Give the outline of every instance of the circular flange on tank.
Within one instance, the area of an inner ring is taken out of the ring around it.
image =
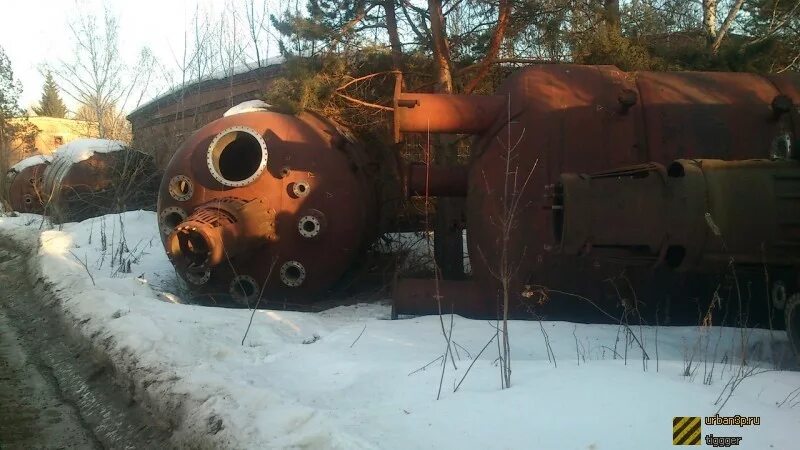
[[[231,187],[239,187],[248,185],[258,178],[267,167],[268,153],[266,143],[261,135],[254,129],[246,126],[234,126],[224,130],[216,135],[208,147],[206,159],[208,168],[212,176],[223,185]]]
[[[190,199],[194,192],[194,187],[190,178],[185,175],[176,175],[170,179],[169,186],[169,193],[175,200],[182,201],[186,201]]]

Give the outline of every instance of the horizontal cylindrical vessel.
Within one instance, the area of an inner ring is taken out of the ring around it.
[[[58,148],[54,153],[52,162],[45,171],[43,181],[43,191],[47,197],[45,213],[58,223],[83,220],[100,215],[138,209],[153,209],[156,201],[155,194],[160,174],[156,169],[152,156],[137,150],[126,147],[122,142],[102,139],[78,139]]]
[[[761,75],[743,73],[657,72],[626,73],[612,66],[540,65],[523,69],[508,77],[491,98],[503,98],[487,108],[485,98],[476,98],[472,111],[491,111],[490,117],[454,114],[436,131],[476,134],[472,146],[466,213],[469,251],[473,276],[492,311],[503,284],[499,279],[500,266],[507,263],[512,309],[527,317],[531,308],[544,317],[573,319],[582,302],[555,292],[545,301],[533,302],[529,287],[538,286],[579,295],[612,307],[621,303],[618,286],[609,285],[622,274],[640,299],[707,297],[717,283],[709,278],[676,279],[674,272],[624,266],[608,259],[584,258],[555,253],[549,194],[544,188],[557,182],[562,173],[593,173],[652,161],[663,165],[682,158],[736,160],[773,157],[791,159],[800,133],[800,78],[799,74]],[[470,109],[469,97],[439,96],[437,109],[444,111]],[[406,118],[418,107],[411,102],[398,110],[401,132],[403,123],[415,123],[414,130],[424,132],[421,118],[432,114]],[[796,286],[796,279],[781,280]]]
[[[591,175],[564,174],[554,189],[553,204],[554,231],[558,249],[565,254],[589,256],[613,260],[626,265],[665,265],[674,270],[709,272],[723,270],[731,263],[779,266],[800,266],[800,163],[796,161],[747,160],[743,161],[697,160],[678,160],[666,167],[655,163]]]

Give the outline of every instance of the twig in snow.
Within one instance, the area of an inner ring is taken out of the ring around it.
[[[352,343],[350,346],[351,349],[358,341],[364,333],[366,329],[367,325],[365,324],[361,332],[357,337]]]
[[[621,357],[615,350],[610,347],[603,345],[601,345],[601,348],[604,348],[610,350],[615,356],[615,360],[617,356],[618,357],[621,359],[622,359],[622,355]]]
[[[715,414],[719,414],[721,410],[732,396],[734,392],[743,381],[748,378],[762,373],[774,371],[773,369],[760,369],[757,367],[750,367],[746,369],[741,365],[738,370],[731,377],[724,387],[714,404],[715,405],[719,405],[719,407]],[[727,396],[725,394],[727,390]]]
[[[463,382],[469,373],[472,367],[482,354],[495,339],[497,337],[497,333],[490,338],[490,339],[472,361],[465,372],[461,379],[454,389],[454,392],[456,392]]]
[[[449,332],[447,335],[447,345],[445,350],[441,373],[439,386],[437,394],[437,400],[441,399],[440,398],[442,385],[446,367],[447,363],[447,359],[448,353],[451,353],[451,341],[453,329],[454,319],[454,315],[452,311],[452,305],[451,307],[450,323]],[[458,370],[455,366],[455,363],[453,363],[454,369]]]
[[[278,255],[276,254],[272,261],[267,274],[262,284],[262,288],[255,306],[252,310],[250,318],[246,330],[242,339],[241,344],[243,346],[253,320],[255,312],[258,310],[258,307],[263,296],[264,290],[271,275],[278,259]]]
[[[792,402],[800,396],[800,387],[798,387],[790,392],[781,402],[776,403],[777,406],[780,407],[789,402],[792,408],[798,404],[797,402],[793,403]]]
[[[94,280],[93,276],[89,270],[85,261],[83,261],[79,258],[70,250],[70,254],[79,262],[89,276],[93,286],[96,286],[95,280]]]
[[[470,359],[473,359],[472,356],[468,350],[459,344],[455,341],[453,341],[453,343],[456,349],[460,349],[465,352],[466,356]]]
[[[553,292],[573,297],[587,302],[600,312],[609,318],[615,321],[619,320],[607,312],[594,302],[588,298],[577,294],[559,290],[547,288],[543,288],[550,292]],[[627,333],[634,342],[639,346],[643,353],[643,357],[649,360],[650,358],[644,348],[644,346],[631,329],[629,325],[620,321],[620,326],[624,327]]]
[[[430,362],[419,368],[409,373],[408,376],[410,376],[421,371],[425,370],[431,365],[442,359],[443,355],[440,355]]]

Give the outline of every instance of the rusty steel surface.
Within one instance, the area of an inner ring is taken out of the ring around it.
[[[44,204],[46,201],[46,197],[43,193],[43,176],[48,163],[39,163],[41,164],[30,165],[19,171],[13,170],[9,170],[6,180],[7,191],[9,202],[13,210],[20,212],[40,214],[44,212]]]
[[[307,302],[333,287],[378,233],[378,191],[375,179],[369,174],[366,154],[361,146],[335,124],[316,115],[305,113],[295,116],[265,111],[238,114],[213,121],[193,134],[174,155],[168,166],[159,191],[159,217],[165,249],[179,273],[197,294],[231,296],[241,303],[252,303],[263,293],[262,307],[276,301]]]
[[[566,254],[591,256],[613,260],[626,265],[665,266],[678,271],[718,272],[725,269],[731,260],[738,264],[800,267],[800,162],[789,160],[754,160],[732,161],[710,160],[678,160],[666,167],[655,163],[590,175],[564,174],[555,189],[553,207],[555,234],[558,250]]]
[[[44,171],[42,187],[45,198],[45,212],[57,223],[79,221],[104,214],[140,209],[153,209],[156,203],[155,192],[160,175],[156,169],[152,156],[134,149],[124,149],[116,151],[92,153],[89,157],[80,161],[74,161],[69,155],[61,157],[56,151],[52,162]]]
[[[790,148],[796,155],[800,80],[796,75],[767,78],[758,75],[739,73],[626,73],[612,66],[541,65],[524,68],[509,77],[491,98],[503,97],[504,108],[494,108],[495,115],[478,119],[468,114],[456,114],[437,130],[444,132],[474,133],[467,199],[468,246],[473,274],[485,302],[495,302],[501,285],[496,276],[504,247],[498,244],[504,218],[512,217],[515,225],[509,228],[508,261],[515,270],[511,285],[512,309],[525,312],[537,296],[528,296],[527,286],[543,286],[588,297],[611,304],[619,303],[618,289],[609,290],[609,281],[623,275],[641,297],[706,297],[708,278],[670,275],[660,270],[632,267],[597,259],[554,254],[551,216],[544,187],[555,183],[564,172],[594,173],[650,161],[663,164],[682,158],[744,159],[777,157]],[[572,297],[555,293],[535,304],[538,314],[556,318],[573,318],[576,305]],[[397,122],[415,122],[414,130],[423,130],[423,115],[408,119],[415,109],[399,108]],[[456,102],[443,95],[438,103],[451,103],[440,110],[469,108],[469,99],[459,97]],[[463,128],[458,122],[460,115],[466,117]],[[505,166],[510,155],[514,163]]]
[[[477,134],[488,128],[505,109],[507,102],[505,96],[485,95],[433,94],[411,93],[400,93],[394,97],[394,130],[395,140],[399,141],[401,133],[414,132],[424,133]]]
[[[440,280],[407,278],[398,280],[393,289],[392,295],[393,301],[393,316],[402,315],[423,315],[438,311],[441,303],[441,314],[448,314],[452,311],[460,315],[471,317],[491,317],[497,315],[497,308],[486,303],[474,282],[468,281]]]
[[[433,165],[429,166],[422,163],[412,163],[408,165],[406,172],[405,192],[408,197],[416,196],[445,197],[465,197],[467,192],[468,180],[468,168],[465,166],[439,166]]]

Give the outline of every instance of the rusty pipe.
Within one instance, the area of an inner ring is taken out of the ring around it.
[[[502,113],[507,104],[507,96],[499,95],[470,95],[450,94],[402,93],[402,76],[398,72],[396,80],[393,102],[394,115],[394,136],[395,142],[400,142],[402,133],[410,132],[427,133],[462,134],[480,134],[489,128]]]
[[[500,95],[477,95],[402,93],[394,98],[394,120],[395,140],[399,142],[401,134],[407,132],[457,134],[479,134],[488,129],[497,119],[501,115],[507,99]]]
[[[468,168],[465,166],[443,166],[433,165],[429,166],[423,163],[412,163],[407,166],[405,177],[405,192],[408,197],[419,196],[444,197],[466,197],[467,193],[468,179]]]
[[[800,265],[800,162],[789,160],[755,160],[733,161],[711,160],[676,160],[667,167],[652,163],[590,175],[563,174],[551,192],[555,241],[559,250],[568,255],[591,255],[631,265],[665,265],[675,270],[703,272],[717,269],[726,265],[732,260],[740,264]]]

